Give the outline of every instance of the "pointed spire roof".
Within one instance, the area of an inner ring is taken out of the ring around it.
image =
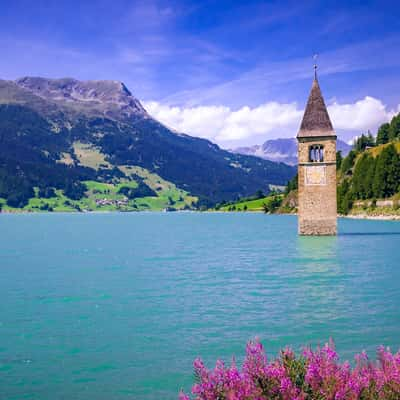
[[[311,91],[300,128],[297,137],[309,137],[332,136],[336,136],[335,132],[331,123],[318,81],[315,72],[314,82],[313,80]]]

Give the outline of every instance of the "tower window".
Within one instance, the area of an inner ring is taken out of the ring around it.
[[[309,161],[312,162],[323,162],[324,160],[324,147],[321,145],[313,145],[309,147]]]

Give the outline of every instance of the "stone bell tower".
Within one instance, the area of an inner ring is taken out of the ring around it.
[[[337,231],[336,175],[336,135],[331,123],[319,85],[315,66],[315,72],[314,79],[304,115],[297,137],[298,141],[298,227],[300,235],[336,235]]]

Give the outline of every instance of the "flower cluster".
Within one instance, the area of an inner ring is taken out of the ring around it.
[[[290,349],[281,350],[280,357],[269,362],[260,341],[248,342],[246,349],[246,357],[240,370],[234,361],[228,367],[221,361],[217,361],[214,370],[208,370],[200,359],[195,359],[194,366],[197,383],[193,386],[192,393],[195,400],[400,400],[400,352],[393,354],[389,350],[382,347],[378,349],[378,356],[375,362],[370,361],[364,352],[355,357],[355,366],[351,367],[348,362],[340,363],[332,341],[314,351],[310,348],[305,349],[299,357]],[[191,400],[188,395],[181,393],[178,400]]]

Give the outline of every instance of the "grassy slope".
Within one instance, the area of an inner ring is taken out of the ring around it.
[[[97,148],[89,144],[85,144],[78,141],[73,143],[73,149],[76,156],[79,161],[79,164],[85,166],[98,170],[100,166],[104,168],[111,168],[112,166],[106,160],[104,154],[100,152]]]
[[[364,153],[368,153],[374,157],[375,159],[381,153],[383,149],[391,144],[393,144],[395,147],[398,153],[400,154],[400,141],[394,141],[396,142],[392,142],[381,145],[376,146],[359,153],[356,157],[354,163],[354,167],[358,161]],[[338,172],[338,176],[339,180],[341,178],[340,171],[336,171]]]
[[[366,151],[370,153],[374,157],[375,157],[381,153],[383,149],[393,143],[398,153],[400,153],[400,142],[396,141],[398,142],[392,142],[382,145],[377,146],[367,150]]]
[[[232,211],[244,211],[245,205],[248,208],[245,211],[254,211],[263,212],[263,204],[267,204],[268,205],[272,200],[272,196],[268,196],[263,198],[253,200],[241,201],[236,202],[238,203],[231,204],[220,208],[219,211],[231,211],[229,210],[233,205],[237,209]],[[284,196],[282,195],[277,195],[282,198]]]
[[[20,211],[41,212],[46,212],[48,207],[57,212],[84,211],[133,211],[150,210],[157,211],[170,207],[177,209],[182,209],[186,207],[191,207],[193,203],[197,201],[197,198],[190,196],[184,191],[179,189],[174,185],[161,179],[157,175],[146,172],[148,178],[145,182],[151,179],[154,182],[161,182],[161,184],[155,188],[155,184],[148,185],[157,191],[157,197],[146,197],[127,200],[124,195],[117,193],[122,186],[137,187],[137,182],[133,181],[123,180],[117,183],[104,183],[93,181],[84,181],[88,189],[84,198],[80,200],[72,200],[66,197],[61,190],[56,190],[56,197],[47,199],[38,197],[37,190],[35,198],[30,199],[29,204],[22,209],[15,209],[7,206],[4,199],[0,199],[3,211],[14,212]],[[96,200],[107,200],[110,204],[96,204]]]
[[[56,197],[48,199],[38,197],[38,190],[35,190],[36,194],[22,210],[32,212],[46,212],[48,207],[57,212],[82,211],[131,211],[152,210],[157,211],[172,207],[179,210],[190,207],[197,202],[197,197],[191,196],[185,191],[178,188],[173,183],[169,182],[141,167],[125,166],[117,166],[129,179],[121,179],[117,182],[110,182],[106,183],[93,181],[84,181],[88,189],[83,199],[74,201],[66,197],[61,190],[56,190]],[[74,142],[73,147],[75,155],[80,165],[96,169],[111,167],[106,158],[98,149],[90,145],[79,142]],[[134,176],[140,176],[147,185],[157,193],[157,197],[145,197],[127,201],[124,195],[117,193],[123,185],[134,188],[138,186]],[[16,212],[21,210],[7,206],[4,199],[0,199],[0,203],[3,211]],[[74,162],[70,153],[63,153],[60,162],[70,164]],[[112,204],[96,204],[96,200],[104,200]]]

